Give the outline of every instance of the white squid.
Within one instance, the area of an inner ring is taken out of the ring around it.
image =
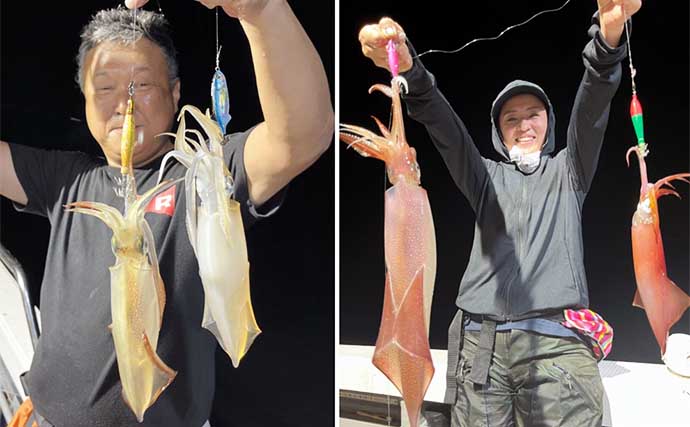
[[[172,156],[189,169],[185,176],[186,198],[186,224],[190,242],[196,255],[205,295],[205,302],[202,326],[211,332],[231,359],[236,368],[254,340],[262,332],[256,322],[251,302],[249,280],[249,265],[245,238],[239,203],[232,199],[233,181],[223,155],[223,135],[217,123],[194,106],[186,105],[181,109],[177,134],[167,134],[175,137],[175,149],[165,155],[161,168],[161,176],[167,160]],[[189,112],[199,123],[208,137],[208,147],[200,131],[193,129],[186,129],[184,113]],[[201,204],[197,208],[197,193]],[[196,139],[188,137],[188,134],[196,135]]]

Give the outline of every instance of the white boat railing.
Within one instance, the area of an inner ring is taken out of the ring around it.
[[[39,334],[39,325],[38,316],[34,310],[30,297],[25,274],[20,264],[10,253],[7,249],[0,245],[0,414],[1,426],[9,420],[16,411],[26,396],[19,376],[29,369]]]

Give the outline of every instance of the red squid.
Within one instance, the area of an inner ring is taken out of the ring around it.
[[[404,131],[399,82],[403,79],[396,77],[390,87],[383,85],[373,85],[368,92],[376,90],[384,93],[392,99],[392,125],[390,130],[374,117],[382,136],[360,127],[349,125],[341,125],[340,139],[363,156],[376,158],[386,163],[388,178],[392,185],[385,193],[385,214],[384,235],[385,259],[387,268],[382,317],[373,360],[373,364],[397,387],[405,402],[411,426],[417,427],[423,399],[434,372],[428,339],[429,322],[436,268],[436,249],[433,219],[426,192],[420,185],[420,171],[417,163],[415,150],[407,144]]]
[[[689,183],[690,173],[682,173],[668,176],[652,184],[648,183],[645,159],[646,150],[645,145],[629,149],[626,155],[629,164],[630,153],[636,151],[639,163],[641,182],[640,199],[632,220],[632,243],[635,275],[637,284],[633,305],[644,309],[662,354],[666,353],[666,341],[670,329],[690,306],[690,297],[673,282],[667,275],[657,202],[658,198],[667,195],[673,195],[680,197],[670,181],[679,180]]]

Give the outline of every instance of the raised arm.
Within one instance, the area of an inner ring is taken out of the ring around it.
[[[434,144],[439,151],[454,181],[474,208],[488,177],[486,167],[482,158],[464,124],[439,90],[433,75],[426,70],[418,58],[413,61],[414,49],[407,43],[403,29],[390,18],[383,18],[378,23],[363,27],[359,36],[363,54],[368,57],[379,67],[388,69],[387,56],[385,45],[391,39],[397,42],[399,58],[399,70],[408,83],[409,93],[403,96],[410,117],[424,125]]]
[[[0,195],[1,195],[15,202],[25,205],[28,200],[26,194],[17,177],[11,155],[8,142],[0,141]]]
[[[585,71],[575,99],[567,134],[568,159],[573,176],[582,190],[586,192],[590,188],[596,169],[609,115],[610,103],[620,83],[622,75],[621,62],[626,55],[625,46],[620,44],[624,28],[624,18],[628,18],[638,11],[642,0],[599,0],[599,12],[594,18],[589,33],[592,38],[583,51],[583,59]]]
[[[251,133],[247,141],[244,154],[245,167],[249,182],[250,198],[256,206],[266,201],[292,179],[313,163],[328,147],[334,134],[333,113],[327,79],[322,62],[309,38],[292,11],[286,0],[197,0],[208,8],[221,7],[228,15],[239,19],[250,44],[261,107],[265,119]],[[125,0],[128,7],[141,6],[149,0]]]
[[[260,101],[265,120],[249,136],[245,151],[245,165],[249,181],[250,195],[253,202],[258,205],[265,201],[311,164],[328,148],[334,133],[334,120],[327,80],[323,65],[313,45],[285,0],[267,0],[264,7],[255,16],[239,17],[251,47]],[[238,3],[252,3],[250,0]]]

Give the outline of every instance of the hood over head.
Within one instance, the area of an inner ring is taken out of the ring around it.
[[[548,155],[554,151],[555,147],[555,117],[552,106],[549,99],[541,87],[531,82],[522,80],[514,80],[507,85],[498,95],[492,104],[491,112],[492,132],[492,141],[495,149],[505,161],[510,161],[509,151],[503,143],[498,120],[501,109],[505,102],[516,95],[525,94],[530,94],[535,96],[543,102],[546,107],[548,116],[548,121],[544,144],[541,149],[541,156]]]

